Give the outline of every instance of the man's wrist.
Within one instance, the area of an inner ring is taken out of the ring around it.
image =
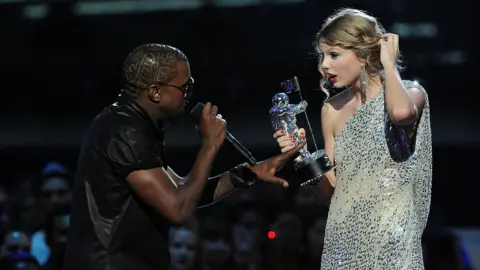
[[[231,170],[229,171],[230,175],[230,178],[232,183],[235,188],[242,188],[251,186],[255,181],[256,179],[256,174],[250,169],[248,163],[244,163],[237,166]]]
[[[201,147],[200,151],[208,155],[212,155],[214,156],[218,153],[219,149],[220,148],[212,144],[207,143],[203,143]]]

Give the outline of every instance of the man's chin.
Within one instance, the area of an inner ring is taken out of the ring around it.
[[[178,121],[184,116],[185,112],[185,110],[183,109],[176,113],[174,113],[167,119],[171,122],[174,123]]]

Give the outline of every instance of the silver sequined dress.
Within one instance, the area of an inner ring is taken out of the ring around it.
[[[334,158],[337,166],[336,171],[337,182],[330,207],[325,235],[324,249],[322,257],[321,269],[327,270],[353,269],[357,270],[368,269],[383,269],[387,270],[406,269],[424,269],[422,253],[421,236],[425,227],[430,207],[432,171],[432,148],[430,122],[430,111],[427,94],[421,86],[411,81],[404,81],[406,88],[417,87],[425,93],[426,101],[423,112],[417,125],[417,131],[414,143],[414,151],[408,152],[410,148],[405,142],[405,134],[391,126],[385,111],[384,91],[367,100],[347,122],[343,130],[335,137]]]

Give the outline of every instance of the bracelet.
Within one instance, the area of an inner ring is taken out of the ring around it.
[[[241,188],[250,186],[254,183],[257,176],[249,167],[248,163],[243,163],[230,170],[230,178],[234,187],[237,188]]]

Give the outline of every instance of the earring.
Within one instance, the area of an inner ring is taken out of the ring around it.
[[[360,73],[360,77],[361,91],[363,95],[366,95],[367,86],[366,73],[365,67],[362,67]]]

